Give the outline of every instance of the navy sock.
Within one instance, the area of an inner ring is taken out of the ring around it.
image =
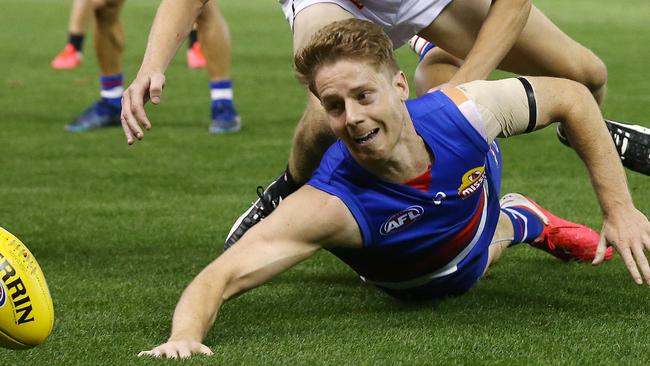
[[[192,47],[198,40],[198,34],[197,30],[193,30],[189,33],[188,40],[188,48],[192,48]]]
[[[83,42],[84,38],[84,34],[74,34],[70,33],[68,42],[79,52],[83,51],[82,50]]]
[[[102,99],[102,103],[106,107],[102,112],[105,114],[119,114],[121,110],[121,100],[124,88],[123,87],[123,76],[120,72],[119,74],[109,75],[104,75],[100,76],[101,91],[100,94]]]
[[[530,243],[539,237],[542,233],[544,226],[542,219],[526,208],[517,206],[512,206],[514,207],[501,208],[501,212],[507,215],[513,226],[514,235],[511,245],[519,244],[523,242]]]

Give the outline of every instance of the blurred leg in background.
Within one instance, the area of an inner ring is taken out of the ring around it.
[[[95,9],[96,28],[94,34],[94,40],[96,55],[100,71],[100,100],[94,103],[71,123],[65,126],[66,130],[73,132],[81,132],[103,127],[120,125],[121,100],[123,91],[122,54],[124,47],[124,31],[119,17],[125,0],[106,0],[103,5]]]
[[[82,50],[84,37],[88,24],[93,15],[93,10],[95,3],[91,0],[73,0],[69,21],[68,30],[68,40],[64,48],[51,62],[51,67],[58,70],[71,69],[75,68],[81,65],[83,58]]]
[[[205,57],[211,97],[211,117],[212,121],[208,132],[216,134],[238,132],[241,127],[241,121],[233,102],[233,88],[230,74],[231,62],[231,49],[229,29],[215,1],[210,1],[204,5],[203,10],[197,19],[198,41],[195,45],[200,44],[200,49]]]

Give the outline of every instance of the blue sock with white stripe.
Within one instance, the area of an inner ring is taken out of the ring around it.
[[[217,81],[210,81],[209,86],[210,84],[211,98],[213,107],[218,104],[227,105],[232,105],[233,95],[232,84],[231,80],[221,80]]]
[[[102,103],[105,108],[97,111],[103,114],[119,114],[121,110],[121,103],[122,95],[124,90],[123,85],[123,77],[122,72],[118,74],[110,75],[104,75],[100,76],[100,80],[101,88],[100,95],[102,99]]]
[[[531,211],[523,207],[516,207],[501,208],[501,212],[507,215],[513,226],[514,235],[511,245],[519,244],[523,242],[530,243],[539,237],[542,233],[544,227],[544,223],[541,218],[540,218]]]
[[[233,95],[232,80],[220,80],[218,81],[210,81],[209,85],[211,93],[211,108],[213,121],[215,119],[230,120],[236,117],[237,115],[233,102]]]

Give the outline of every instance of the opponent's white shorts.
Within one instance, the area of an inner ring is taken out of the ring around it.
[[[382,27],[391,39],[395,48],[400,47],[421,30],[431,24],[448,4],[454,0],[321,0],[279,0],[286,18],[293,30],[294,19],[299,12],[311,5],[319,3],[332,3],[337,5],[349,12],[356,18],[370,21]]]

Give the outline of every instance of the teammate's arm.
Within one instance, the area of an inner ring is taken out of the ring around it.
[[[493,0],[488,13],[480,29],[475,42],[467,55],[463,64],[449,82],[449,84],[456,85],[470,81],[486,79],[489,75],[499,64],[515,43],[525,26],[532,6],[530,0]]]
[[[158,104],[165,81],[164,73],[180,45],[190,31],[193,23],[202,10],[205,0],[163,0],[158,9],[151,28],[143,62],[135,79],[123,94],[121,120],[123,130],[128,144],[133,144],[136,139],[143,139],[143,132],[141,126],[147,129],[152,128],[144,109],[144,105],[149,99],[154,104]]]
[[[497,135],[506,136],[520,134],[543,128],[554,122],[562,122],[572,146],[586,165],[603,214],[603,225],[598,249],[593,264],[599,264],[603,260],[607,244],[615,246],[636,283],[643,284],[642,275],[646,282],[650,284],[650,267],[643,248],[650,250],[650,224],[646,216],[635,208],[627,186],[626,176],[619,158],[605,125],[599,108],[587,88],[580,84],[571,80],[543,77],[527,77],[522,80],[512,79],[492,81],[477,81],[458,86],[474,102],[484,122],[488,142]]]
[[[166,343],[139,354],[157,357],[182,358],[201,353],[211,355],[211,350],[201,343],[214,322],[219,309],[224,302],[235,296],[269,281],[280,273],[312,255],[327,243],[360,243],[361,237],[356,222],[344,204],[339,200],[310,186],[304,186],[285,200],[270,216],[252,228],[234,245],[199,273],[182,294],[174,312],[171,335]]]

